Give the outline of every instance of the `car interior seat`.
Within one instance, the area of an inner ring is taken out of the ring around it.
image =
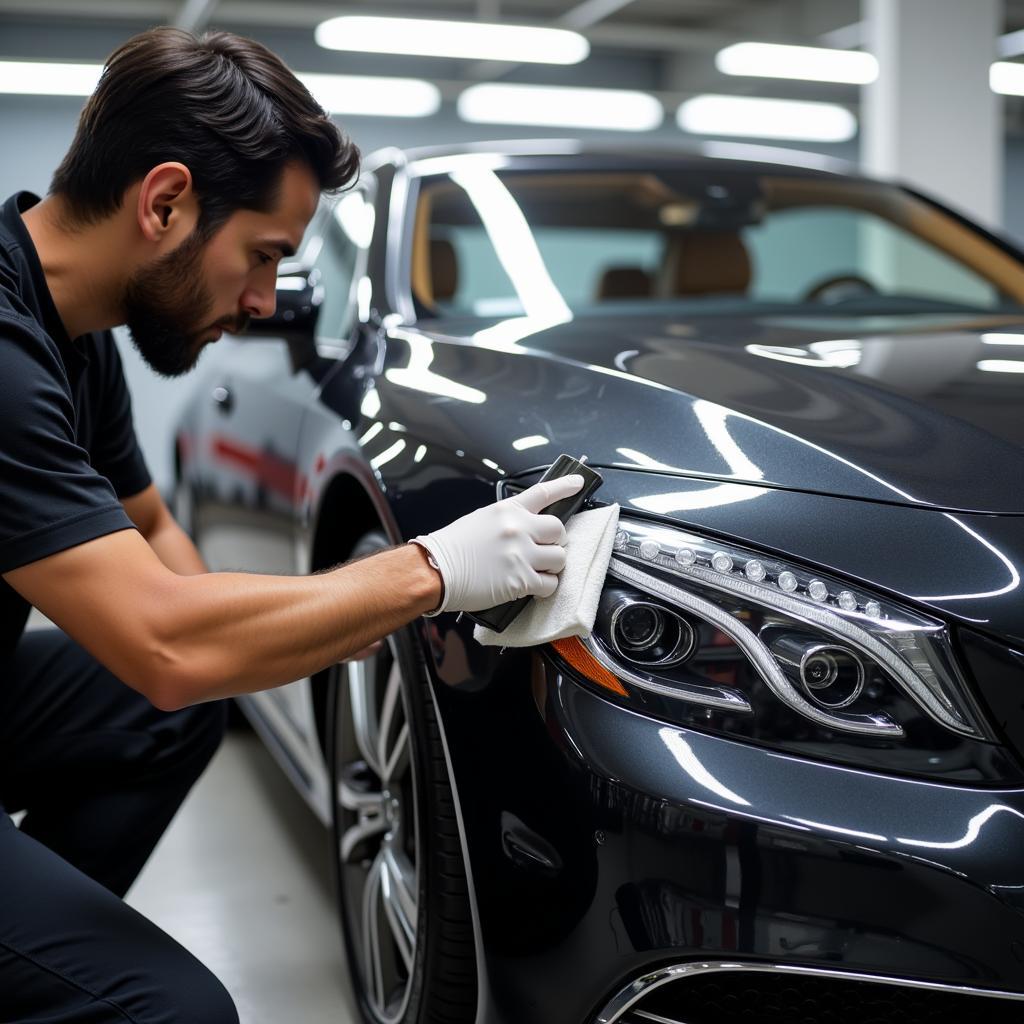
[[[658,284],[658,293],[668,296],[700,296],[726,294],[745,294],[750,285],[752,276],[750,255],[739,233],[734,231],[686,231],[674,235],[669,239],[665,261]]]
[[[458,263],[454,246],[448,239],[431,239],[429,253],[432,297],[435,302],[445,302],[453,299],[458,287]]]
[[[654,275],[638,266],[612,266],[605,269],[599,279],[596,295],[597,301],[648,297],[653,293]]]

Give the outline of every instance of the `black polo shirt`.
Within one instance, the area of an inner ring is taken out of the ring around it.
[[[54,305],[33,243],[20,215],[39,200],[24,191],[9,198],[0,210],[0,574],[101,536],[134,526],[118,500],[138,493],[149,485],[150,477],[135,436],[128,392],[118,351],[109,330],[70,340]],[[5,583],[0,580],[0,660],[17,644],[28,614],[28,604]]]

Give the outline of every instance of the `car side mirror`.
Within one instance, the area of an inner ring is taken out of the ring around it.
[[[319,282],[320,274],[318,270],[297,270],[279,274],[277,280],[275,313],[270,317],[251,320],[245,335],[250,337],[282,339],[287,342],[291,355],[293,370],[299,370],[316,356],[315,339],[316,327],[324,292]]]

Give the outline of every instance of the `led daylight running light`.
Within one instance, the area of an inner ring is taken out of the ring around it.
[[[719,551],[714,554],[711,561],[712,567],[718,572],[723,573],[727,573],[731,571],[733,567],[733,559],[725,552]]]
[[[777,584],[784,592],[791,593],[795,592],[798,587],[798,581],[796,575],[789,571],[784,571],[778,575]]]
[[[591,50],[584,35],[564,29],[444,20],[365,16],[339,16],[323,22],[315,29],[315,41],[322,47],[336,50],[515,62],[520,63],[576,64],[585,59]]]
[[[766,578],[767,574],[766,568],[760,560],[754,559],[749,559],[744,566],[744,572],[747,578],[753,582],[761,582]]]
[[[641,91],[495,83],[481,83],[465,89],[457,100],[458,115],[465,121],[473,123],[490,123],[632,131],[647,131],[658,127],[664,119],[664,109],[657,98]]]
[[[867,85],[878,78],[878,60],[871,53],[823,48],[751,42],[743,42],[726,47],[718,52],[715,59],[716,68],[723,73],[734,76],[747,76]]]
[[[850,140],[857,132],[857,120],[851,112],[835,104],[750,97],[705,94],[684,101],[677,110],[677,124],[685,131],[702,135],[777,138],[823,142],[840,142]]]

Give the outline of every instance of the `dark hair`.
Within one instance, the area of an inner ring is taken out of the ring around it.
[[[260,43],[223,31],[199,37],[177,29],[161,27],[133,36],[109,57],[97,87],[83,109],[71,148],[54,174],[50,191],[67,199],[70,217],[77,223],[92,223],[118,210],[127,189],[162,161],[179,161],[189,168],[200,207],[199,229],[208,235],[239,209],[266,211],[275,205],[284,165],[298,158],[306,162],[319,181],[321,191],[338,191],[358,172],[359,151],[277,56]]]

